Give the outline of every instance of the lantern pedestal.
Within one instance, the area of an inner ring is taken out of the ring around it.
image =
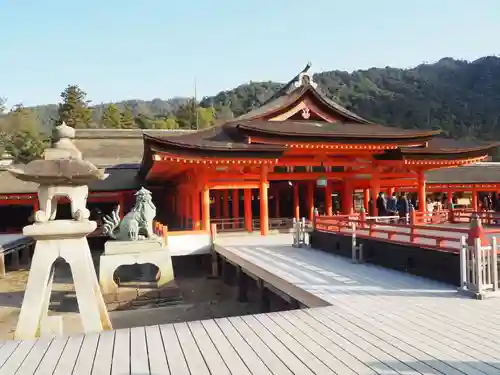
[[[84,332],[97,332],[107,329],[111,329],[111,325],[98,282],[86,236],[96,229],[96,223],[92,221],[58,220],[38,223],[23,228],[23,234],[37,240],[26,289],[15,335],[16,339],[30,339],[40,336],[40,332],[48,332],[40,326],[48,322],[47,318],[54,273],[54,263],[58,258],[62,258],[69,264],[73,278],[80,315]]]

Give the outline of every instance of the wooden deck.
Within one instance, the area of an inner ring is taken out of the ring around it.
[[[296,249],[290,246],[291,235],[278,235],[265,238],[250,236],[220,238],[218,242],[235,255],[328,302],[333,306],[284,312],[144,327],[56,339],[18,342],[10,341],[0,343],[0,375],[23,374],[127,374],[138,375],[155,374],[191,375],[300,374],[500,374],[500,299],[472,300],[458,295],[453,287],[370,265],[353,264],[346,259],[310,249]]]

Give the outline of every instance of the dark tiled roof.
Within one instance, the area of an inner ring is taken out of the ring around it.
[[[477,183],[500,183],[500,163],[480,163],[472,165],[452,168],[447,168],[427,171],[425,175],[428,183],[458,184]]]
[[[493,142],[495,143],[481,141],[461,140],[446,138],[438,138],[440,137],[429,140],[427,147],[416,147],[412,148],[406,147],[401,148],[400,152],[403,158],[416,159],[430,157],[438,155],[443,159],[452,159],[459,156],[463,157],[467,154],[467,157],[479,157],[489,153],[500,146],[500,142]]]
[[[292,121],[288,120],[282,121],[271,121],[253,120],[255,121],[236,122],[236,127],[245,130],[275,135],[304,137],[352,138],[358,141],[361,139],[382,139],[388,141],[388,138],[395,139],[409,139],[425,137],[431,137],[439,133],[439,131],[426,130],[428,131],[403,129],[375,124],[343,123],[331,123],[324,121]]]
[[[371,122],[348,110],[339,104],[328,98],[319,88],[315,88],[310,85],[304,86],[294,87],[292,91],[285,93],[281,96],[278,96],[259,107],[251,111],[236,118],[236,120],[248,120],[261,118],[272,113],[288,107],[307,95],[309,94],[323,104],[334,115],[336,114],[349,121],[367,124]]]
[[[145,135],[144,140],[151,150],[156,151],[174,151],[181,154],[195,153],[198,155],[204,155],[204,151],[210,151],[213,156],[215,151],[218,155],[231,153],[229,156],[237,156],[236,152],[242,152],[246,155],[253,152],[257,152],[264,157],[269,156],[271,157],[280,156],[285,147],[256,144],[249,144],[238,130],[233,124],[226,124],[199,131],[194,133],[168,138]]]
[[[190,133],[192,131],[172,130],[163,130],[121,129],[117,130],[113,129],[77,129],[74,143],[78,149],[82,152],[84,159],[89,161],[99,167],[111,167],[115,165],[129,163],[136,164],[141,162],[144,148],[143,137],[146,133],[154,136],[169,137]]]
[[[141,182],[136,178],[138,171],[138,166],[134,166],[126,169],[118,168],[112,168],[106,169],[106,173],[110,175],[105,180],[95,181],[89,185],[90,191],[98,191],[107,192],[123,190],[130,190],[137,189]],[[16,178],[6,171],[0,171],[0,194],[11,194],[36,193],[38,184],[22,181]]]

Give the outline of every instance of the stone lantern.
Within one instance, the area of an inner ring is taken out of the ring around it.
[[[81,153],[72,142],[76,131],[64,123],[54,128],[52,148],[45,150],[44,160],[35,160],[22,167],[8,169],[17,179],[38,183],[39,210],[34,215],[35,222],[23,228],[23,234],[36,239],[36,244],[22,306],[15,335],[15,339],[30,339],[45,333],[52,334],[56,331],[61,333],[62,321],[47,317],[54,272],[54,262],[61,257],[69,264],[73,278],[75,290],[84,332],[96,332],[106,329],[111,329],[111,323],[103,299],[93,264],[90,250],[86,237],[96,229],[97,223],[89,220],[90,212],[86,207],[88,194],[88,183],[105,178],[104,173],[91,163],[82,159]],[[56,220],[58,197],[67,197],[71,205],[72,220]],[[55,321],[60,329],[49,328]]]

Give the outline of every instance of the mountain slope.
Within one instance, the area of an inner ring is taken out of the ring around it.
[[[441,128],[447,136],[488,139],[500,139],[500,57],[489,56],[470,62],[445,58],[433,64],[423,64],[411,69],[383,68],[373,68],[366,70],[358,70],[350,73],[336,70],[315,74],[314,79],[328,96],[338,101],[349,109],[373,121],[405,128]],[[283,84],[269,81],[248,83],[201,100],[201,106],[212,106],[218,109],[231,110],[235,117],[254,108],[279,89]],[[151,101],[133,100],[117,103],[121,109],[126,105],[132,106],[135,115],[142,114],[152,118],[164,116],[175,113],[179,106],[186,102],[187,98],[176,98],[169,100],[155,99]],[[57,105],[35,107],[43,128],[47,128],[57,113]],[[105,104],[95,106],[94,123],[99,123]],[[290,72],[291,77],[297,72]]]

